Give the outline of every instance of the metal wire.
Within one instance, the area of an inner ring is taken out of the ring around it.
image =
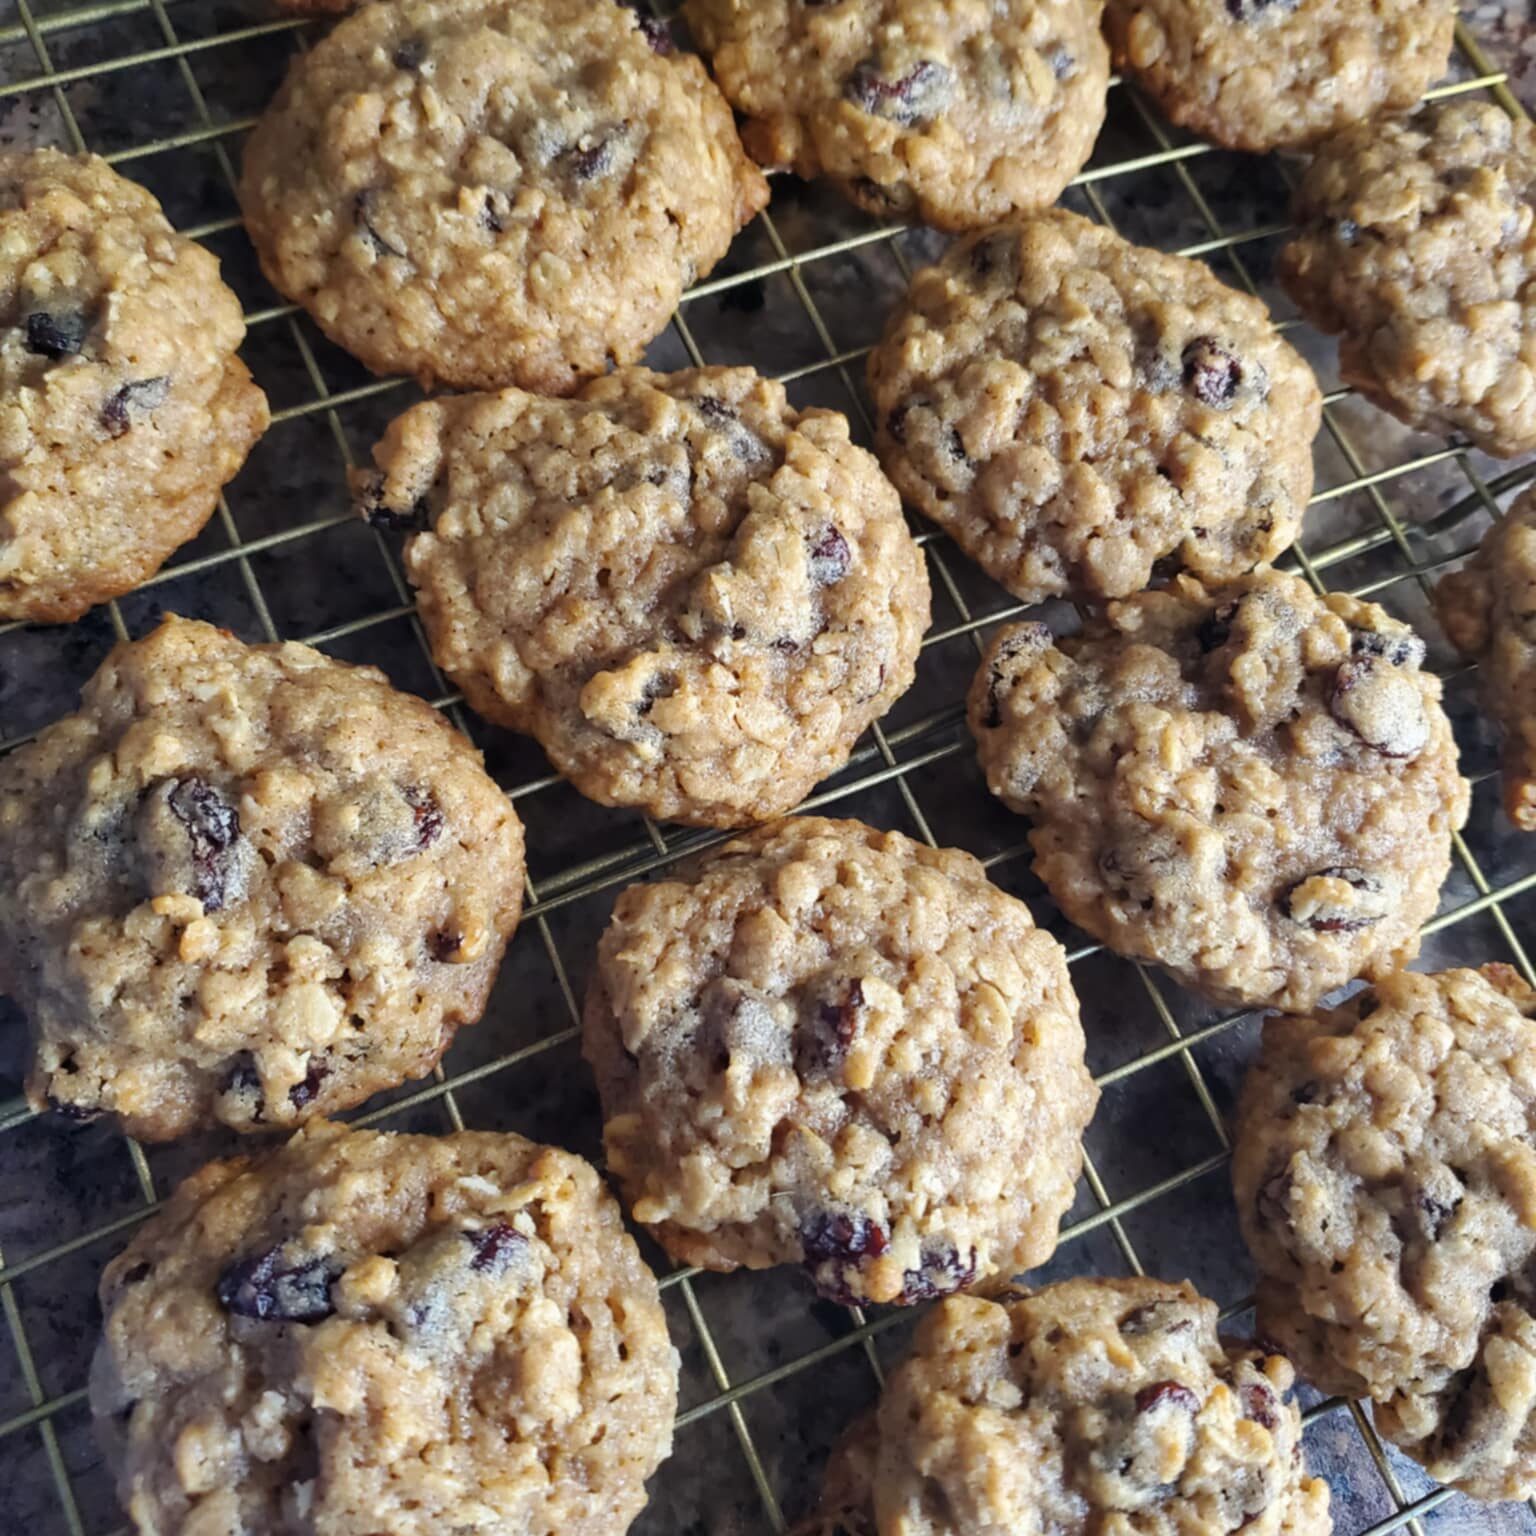
[[[302,49],[310,32],[303,20],[282,18],[185,39],[175,25],[188,0],[117,0],[36,14],[30,0],[15,0],[16,22],[0,27],[0,50],[26,45],[36,70],[0,84],[0,106],[36,97],[52,104],[73,146],[91,147],[71,106],[69,89],[138,69],[173,65],[186,101],[181,130],[107,155],[131,176],[136,162],[193,145],[208,149],[228,187],[234,184],[232,152],[251,121],[215,118],[192,64],[196,57],[287,34]],[[1339,410],[1348,390],[1327,396],[1324,434],[1349,472],[1313,495],[1314,506],[1359,494],[1370,506],[1372,526],[1316,548],[1304,540],[1285,561],[1323,592],[1328,576],[1365,557],[1390,557],[1391,569],[1347,589],[1373,597],[1403,582],[1427,592],[1429,579],[1471,544],[1470,534],[1452,556],[1437,556],[1429,543],[1481,512],[1500,516],[1498,500],[1536,474],[1536,465],[1520,466],[1485,483],[1464,446],[1453,444],[1372,470]],[[565,1007],[565,1023],[534,1041],[457,1072],[440,1067],[431,1080],[354,1119],[357,1124],[390,1124],[431,1105],[450,1129],[466,1123],[458,1093],[571,1044],[578,1035],[577,995],[550,922],[551,913],[613,891],[719,839],[644,821],[639,838],[627,834],[596,855],[529,880],[521,942],[539,944]],[[1194,1027],[1180,1024],[1159,977],[1138,966],[1139,985],[1165,1039],[1097,1076],[1104,1089],[1176,1060],[1200,1106],[1216,1150],[1142,1189],[1115,1197],[1091,1159],[1084,1178],[1095,1209],[1064,1226],[1063,1246],[1106,1228],[1128,1271],[1145,1272],[1127,1220],[1224,1168],[1228,1133],[1197,1051],[1237,1028],[1248,1014],[1223,1015]],[[112,1219],[18,1258],[0,1253],[0,1300],[28,1407],[0,1421],[0,1446],[32,1431],[39,1435],[63,1527],[73,1536],[91,1536],[59,1440],[57,1420],[86,1399],[83,1383],[49,1396],[39,1375],[17,1284],[104,1240],[123,1237],[157,1208],[161,1193],[141,1147],[125,1138],[141,1202]],[[695,362],[704,361],[688,317],[699,300],[783,279],[823,355],[779,377],[790,383],[820,376],[840,390],[848,413],[869,422],[855,378],[866,348],[840,349],[806,278],[813,268],[872,246],[887,250],[904,277],[910,275],[900,224],[872,228],[793,251],[768,209],[758,220],[773,257],[694,286],[673,322],[676,339]],[[741,1405],[852,1350],[861,1350],[878,1385],[876,1338],[905,1320],[899,1311],[868,1318],[856,1310],[847,1333],[742,1380],[732,1381],[689,1268],[664,1276],[663,1289],[679,1296],[715,1391],[677,1416],[681,1457],[687,1458],[687,1427],[718,1413],[726,1414],[769,1530],[785,1529],[779,1496]],[[1227,231],[1197,180],[1201,161],[1216,152],[1201,144],[1176,143],[1128,87],[1116,82],[1151,149],[1088,168],[1074,184],[1096,218],[1113,223],[1103,193],[1110,183],[1155,172],[1171,174],[1205,229],[1205,238],[1181,248],[1183,255],[1222,258],[1249,291],[1256,291],[1244,250],[1284,232],[1283,222]],[[844,806],[869,791],[892,785],[920,837],[936,840],[919,794],[922,771],[971,751],[953,700],[898,728],[875,726],[836,785],[810,798],[805,810]],[[234,568],[264,638],[281,638],[254,559],[311,543],[351,518],[328,513],[247,540],[223,498],[216,514],[225,547],[177,561],[144,584],[149,588]],[[282,328],[311,393],[273,413],[273,429],[313,416],[326,424],[341,470],[352,463],[342,412],[408,386],[383,378],[341,389],[330,388],[308,323],[288,304],[248,310],[250,329]],[[1486,914],[1511,961],[1535,984],[1531,960],[1504,906],[1536,887],[1536,870],[1499,883],[1490,880],[1464,839],[1456,839],[1458,866],[1475,894],[1425,925],[1426,936]],[[411,593],[385,540],[375,536],[394,600],[381,608],[297,638],[325,647],[390,624],[410,623],[439,706],[472,738],[481,730],[436,670],[414,612]],[[1439,1509],[1447,1492],[1407,1498],[1366,1412],[1332,1399],[1309,1410],[1308,1419],[1342,1415],[1363,1442],[1393,1509],[1388,1517],[1354,1529],[1339,1521],[1340,1536],[1383,1536]],[[959,619],[925,638],[925,651],[965,638],[979,650],[983,631],[1023,610],[1006,602],[973,612],[947,539],[925,526],[915,528],[939,592]],[[1384,491],[1406,475],[1453,464],[1469,489],[1454,505],[1433,519],[1406,527]],[[153,28],[160,42],[60,70],[53,62],[50,42],[135,17]],[[1458,25],[1457,45],[1464,78],[1431,94],[1486,91],[1513,115],[1524,111],[1466,29]],[[529,821],[559,779],[548,773],[504,785]],[[35,1117],[22,1099],[0,1103],[0,1143]],[[184,228],[204,241],[238,229],[238,219],[223,218]],[[1012,865],[1028,852],[1019,839],[984,859],[990,870]],[[117,638],[130,634],[118,603],[108,614]],[[1069,953],[1074,968],[1101,952],[1087,943]],[[0,661],[6,642],[28,626],[0,624]],[[31,738],[25,731],[0,740],[1,753]]]

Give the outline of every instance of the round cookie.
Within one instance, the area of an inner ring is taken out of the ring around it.
[[[124,1505],[137,1529],[175,1536],[220,1532],[326,1532],[328,1536],[517,1532],[532,1536],[621,1536],[645,1502],[644,1482],[670,1451],[678,1371],[655,1281],[594,1170],[577,1156],[508,1134],[392,1135],[314,1123],[269,1158],[216,1161],[185,1181],[105,1271],[99,1288],[105,1328],[92,1370],[91,1405]]]
[[[913,215],[944,230],[971,228],[1051,204],[1088,160],[1105,115],[1109,54],[1099,31],[1102,0],[701,0],[685,0],[684,13],[724,92],[747,120],[742,133],[748,150],[765,166],[789,166],[802,177],[826,176],[860,207],[876,215]]]
[[[1509,965],[1434,974],[1396,973],[1339,1008],[1310,1017],[1270,1019],[1241,1097],[1232,1175],[1242,1230],[1259,1270],[1258,1324],[1321,1390],[1374,1397],[1376,1427],[1440,1480],[1483,1499],[1525,1499],[1536,1493],[1536,1292],[1536,994]]]
[[[666,31],[609,0],[398,0],[364,7],[294,61],[286,82],[247,142],[239,197],[248,229],[271,283],[310,312],[327,335],[377,372],[412,372],[424,382],[488,388],[512,383],[560,395],[613,362],[633,362],[673,315],[683,290],[720,260],[736,231],[767,203],[767,184],[741,148],[729,109],[696,58],[673,53]]]
[[[96,157],[39,150],[0,152],[0,608],[0,618],[62,623],[140,584],[201,529],[269,420],[266,398],[236,354],[245,332],[240,302],[220,279],[218,262],[206,249],[176,234],[154,197]]]
[[[476,750],[424,701],[395,691],[378,670],[343,665],[299,644],[251,647],[213,626],[170,618],[145,639],[116,647],[84,690],[82,708],[0,762],[0,984],[27,1014],[35,1040],[27,1096],[76,1120],[114,1112],[131,1135],[161,1141],[215,1121],[244,1132],[283,1127],[357,1104],[375,1091],[427,1073],[447,1048],[457,1026],[479,1019],[522,900],[523,833],[509,801],[484,772]]]
[[[1504,731],[1502,759],[1503,801],[1507,816],[1522,831],[1536,831],[1536,490],[1528,490],[1486,533],[1474,558],[1462,569],[1442,579],[1435,591],[1436,610],[1446,633],[1462,652],[1478,661],[1480,690],[1485,706]]]
[[[1328,1485],[1307,1475],[1302,1457],[1300,1412],[1286,1397],[1294,1378],[1286,1359],[1219,1340],[1217,1307],[1190,1287],[1145,1279],[1077,1279],[1002,1304],[973,1297],[951,1297],[921,1320],[909,1358],[889,1378],[878,1411],[879,1451],[873,1480],[875,1524],[880,1536],[966,1536],[983,1531],[1135,1536],[1219,1536],[1239,1530],[1262,1536],[1328,1536]]]
[[[794,818],[732,840],[672,879],[624,891],[602,939],[586,999],[583,1048],[599,1082],[607,1159],[634,1216],[679,1261],[718,1270],[800,1263],[821,1294],[835,1301],[912,1303],[1026,1270],[1050,1257],[1082,1164],[1081,1137],[1097,1102],[1064,953],[1021,903],[989,884],[978,860],[849,821]]]
[[[1223,1004],[1300,1010],[1357,976],[1377,977],[1412,958],[1449,866],[1452,834],[1465,820],[1470,800],[1436,677],[1421,670],[1424,644],[1380,607],[1336,593],[1320,597],[1299,579],[1267,568],[1213,590],[1180,576],[1167,588],[1116,603],[1075,637],[1056,642],[1042,623],[1007,626],[993,638],[969,692],[969,717],[989,786],[1011,809],[1031,817],[1035,870],[1067,917],[1119,954],[1160,965],[1184,984]]]
[[[1262,302],[1223,286],[1205,264],[1133,245],[1106,228],[1061,210],[970,236],[917,275],[868,362],[882,464],[911,504],[946,530],[993,578],[1026,603],[1062,594],[1093,601],[1136,593],[1169,563],[1207,580],[1225,580],[1281,553],[1297,534],[1312,485],[1311,440],[1320,422],[1321,396],[1308,366],[1278,334]]]
[[[1106,0],[1105,27],[1116,67],[1152,97],[1168,119],[1225,147],[1253,151],[1309,145],[1331,132],[1381,113],[1413,107],[1429,84],[1447,72],[1456,12],[1452,0]]]
[[[845,763],[858,736],[912,684],[921,637],[929,622],[929,590],[923,559],[903,520],[898,497],[868,453],[850,443],[847,420],[830,410],[794,410],[781,387],[746,369],[715,368],[664,375],[625,369],[588,384],[572,402],[515,392],[426,402],[397,418],[373,453],[380,473],[354,476],[361,513],[375,523],[416,530],[404,553],[434,655],[482,716],[537,737],[556,768],[590,798],[697,825],[732,827],[781,815]]]
[[[1536,129],[1487,103],[1457,100],[1427,105],[1411,117],[1363,124],[1321,144],[1299,182],[1292,207],[1297,233],[1279,255],[1277,275],[1306,317],[1322,330],[1339,336],[1339,371],[1344,380],[1406,424],[1445,434],[1460,432],[1491,454],[1514,457],[1536,447],[1536,192]]]

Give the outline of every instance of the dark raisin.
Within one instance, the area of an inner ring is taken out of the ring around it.
[[[585,147],[579,144],[572,145],[561,155],[561,162],[572,177],[579,183],[589,182],[606,175],[612,170],[615,158],[615,134],[610,134]]]
[[[255,1101],[252,1113],[252,1120],[259,1123],[263,1118],[265,1105],[260,1076],[251,1052],[240,1052],[234,1059],[234,1063],[220,1084],[219,1094],[253,1095]]]
[[[999,644],[990,664],[988,687],[988,710],[983,722],[985,728],[996,729],[1002,724],[1001,700],[1004,689],[1004,669],[1028,653],[1042,651],[1052,645],[1054,637],[1048,626],[1037,620],[1016,625]]]
[[[845,86],[844,96],[861,110],[909,127],[933,117],[948,100],[952,81],[951,71],[934,61],[922,60],[913,65],[906,73],[895,80],[885,80],[875,62],[866,61],[856,68]]]
[[[295,1109],[303,1109],[313,1102],[318,1095],[322,1084],[330,1074],[330,1067],[323,1057],[312,1057],[304,1079],[290,1088],[289,1095],[290,1102]]]
[[[1190,1414],[1197,1412],[1200,1405],[1197,1395],[1188,1386],[1173,1380],[1164,1380],[1147,1385],[1138,1391],[1135,1397],[1135,1409],[1139,1415],[1167,1407],[1173,1407]]]
[[[120,1283],[124,1285],[134,1285],[140,1283],[149,1276],[152,1270],[150,1262],[144,1261],[135,1265],[122,1275]]]
[[[368,243],[377,255],[405,259],[405,250],[392,243],[382,235],[373,220],[373,211],[378,196],[374,190],[368,189],[358,193],[354,201],[354,217]]]
[[[497,1222],[493,1226],[464,1234],[473,1249],[469,1267],[478,1272],[502,1275],[514,1265],[528,1246],[528,1240],[507,1222]]]
[[[1243,1417],[1258,1424],[1265,1429],[1273,1431],[1279,1423],[1275,1393],[1265,1383],[1253,1382],[1242,1385],[1240,1392]]]
[[[487,193],[485,197],[480,216],[481,224],[492,233],[503,233],[505,227],[495,205],[493,194]]]
[[[1320,870],[1291,886],[1283,899],[1287,915],[1315,933],[1345,933],[1358,931],[1380,921],[1387,914],[1383,881],[1356,867],[1331,866]],[[1314,904],[1304,915],[1297,915],[1297,895],[1313,879],[1341,880],[1359,894],[1362,900],[1343,906],[1331,906],[1325,903]]]
[[[809,554],[811,579],[819,586],[829,586],[842,580],[848,573],[851,563],[851,553],[845,538],[836,526],[828,525],[811,546]]]
[[[961,464],[969,464],[971,461],[966,451],[963,439],[957,427],[951,427],[947,433],[944,442],[945,450],[952,459]]]
[[[1215,409],[1225,408],[1232,403],[1243,380],[1243,367],[1237,357],[1211,337],[1200,337],[1189,343],[1182,354],[1183,383],[1203,404]]]
[[[89,1106],[58,1099],[48,1094],[48,1103],[50,1108],[64,1119],[79,1123],[87,1123],[99,1118],[101,1111]]]
[[[656,672],[647,679],[635,706],[637,715],[641,718],[648,717],[657,701],[671,696],[676,690],[676,677],[670,672]]]
[[[637,18],[639,29],[654,53],[664,57],[674,52],[674,43],[666,23],[660,19],[641,13]]]
[[[427,496],[418,497],[407,509],[398,509],[388,506],[381,500],[384,480],[382,475],[371,477],[369,487],[359,500],[358,508],[365,521],[372,526],[383,530],[399,532],[425,532],[431,526],[431,515]]]
[[[1287,10],[1293,9],[1298,0],[1226,0],[1227,8],[1233,18],[1240,21],[1248,21],[1272,7]]]
[[[1433,1240],[1439,1240],[1447,1223],[1455,1213],[1459,1202],[1448,1204],[1421,1190],[1417,1197],[1417,1204],[1424,1218],[1429,1237]]]
[[[404,798],[413,810],[418,850],[424,850],[432,846],[440,836],[445,826],[445,818],[438,802],[428,791],[415,786],[407,786],[403,791]]]
[[[1202,652],[1208,654],[1224,645],[1230,637],[1232,623],[1239,604],[1234,600],[1214,610],[1202,622],[1196,632],[1196,638]]]
[[[699,412],[711,425],[722,427],[739,421],[738,412],[726,402],[712,396],[702,396],[693,401]]]
[[[152,411],[164,403],[169,393],[169,379],[167,375],[127,382],[110,396],[102,407],[101,420],[104,427],[112,438],[119,438],[128,432],[136,416],[142,413]]]
[[[425,38],[418,36],[411,36],[397,45],[392,54],[392,62],[396,68],[406,71],[416,71],[426,57],[427,45]]]
[[[228,853],[241,835],[238,812],[199,776],[176,780],[166,799],[167,808],[186,831],[189,842],[193,878],[191,893],[201,901],[206,912],[218,911],[225,905],[231,871]]]
[[[796,652],[800,649],[800,642],[792,637],[782,636],[775,639],[772,643],[772,648],[782,654],[790,654]]]
[[[905,1271],[903,1279],[903,1300],[909,1303],[931,1300],[964,1288],[973,1283],[976,1277],[976,1256],[974,1248],[963,1261],[955,1249],[947,1244],[933,1249],[923,1247],[919,1268]]]
[[[795,1039],[796,1070],[803,1076],[819,1075],[840,1064],[857,1034],[865,1001],[862,982],[856,979],[850,983],[839,983],[832,996],[815,1000],[798,1021]]]
[[[428,952],[432,959],[440,963],[453,963],[454,957],[460,950],[464,942],[465,935],[459,930],[441,930],[429,935],[427,942]]]
[[[1135,1308],[1122,1319],[1119,1325],[1121,1333],[1129,1337],[1142,1336],[1156,1331],[1172,1335],[1186,1332],[1193,1327],[1193,1319],[1187,1315],[1187,1309],[1183,1303],[1170,1301],[1153,1301]]]
[[[1353,656],[1379,658],[1397,667],[1422,665],[1426,655],[1426,648],[1422,639],[1412,633],[1400,634],[1385,634],[1372,630],[1351,629],[1351,651]]]
[[[813,1282],[824,1297],[847,1305],[858,1299],[847,1285],[842,1272],[849,1266],[857,1267],[862,1259],[879,1257],[887,1250],[889,1239],[885,1229],[862,1213],[822,1211],[809,1216],[801,1225],[801,1239],[805,1265]]]
[[[317,1257],[290,1264],[285,1262],[281,1243],[260,1254],[236,1261],[225,1269],[216,1286],[216,1296],[226,1311],[243,1318],[311,1324],[332,1315],[331,1285],[342,1271],[330,1258]]]
[[[25,317],[26,345],[29,352],[53,359],[79,354],[89,327],[87,318],[82,312],[65,310],[56,312],[34,312]]]

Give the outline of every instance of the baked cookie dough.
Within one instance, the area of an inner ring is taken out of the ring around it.
[[[1483,1499],[1528,1499],[1536,1490],[1536,1088],[1536,995],[1507,964],[1428,975],[1398,972],[1337,1009],[1309,1017],[1269,1019],[1239,1105],[1232,1175],[1242,1229],[1259,1271],[1257,1324],[1321,1390],[1375,1398],[1375,1426],[1440,1480]]]
[[[556,768],[584,794],[605,804],[641,807],[662,819],[725,827],[774,818],[796,805],[817,781],[843,767],[858,736],[912,684],[921,636],[929,623],[929,590],[923,559],[903,520],[898,497],[870,455],[850,442],[847,420],[830,410],[794,410],[781,387],[744,368],[713,368],[666,375],[624,369],[587,385],[572,403],[512,391],[425,403],[397,418],[373,453],[380,472],[354,476],[361,514],[377,524],[414,530],[404,555],[435,658],[484,717],[537,737]]]
[[[1254,151],[1309,145],[1331,132],[1381,113],[1415,106],[1427,86],[1447,71],[1456,11],[1452,0],[1106,0],[1105,25],[1116,67],[1152,97],[1169,120],[1229,148]]]
[[[411,372],[424,382],[483,388],[511,384],[562,395],[612,362],[632,363],[673,314],[683,290],[720,260],[736,231],[767,203],[767,184],[739,145],[730,110],[696,58],[673,52],[666,32],[610,0],[398,0],[362,8],[294,62],[286,82],[247,142],[239,197],[249,232],[271,283],[309,311],[327,335],[377,372]]]
[[[1410,117],[1361,124],[1320,145],[1298,184],[1292,211],[1298,232],[1279,255],[1277,275],[1306,317],[1325,332],[1338,335],[1341,377],[1407,425],[1445,434],[1460,432],[1492,455],[1515,456],[1536,448],[1536,212],[1536,129],[1488,103],[1457,100],[1427,105]]]
[[[427,1073],[447,1048],[457,1026],[478,1020],[521,905],[524,838],[511,804],[482,769],[478,752],[424,701],[395,691],[376,669],[342,665],[301,644],[251,647],[209,625],[170,618],[145,639],[116,648],[85,688],[81,710],[0,761],[0,984],[28,1015],[35,1043],[27,1090],[32,1103],[80,1120],[111,1111],[133,1136],[162,1141],[214,1121],[244,1132],[283,1127],[357,1104],[375,1091]]]
[[[1062,594],[1094,601],[1137,593],[1168,564],[1210,581],[1229,578],[1273,558],[1294,541],[1312,486],[1311,440],[1320,422],[1321,396],[1308,366],[1277,333],[1263,303],[1223,286],[1205,264],[1137,246],[1077,215],[1054,211],[974,235],[950,247],[939,264],[920,271],[868,363],[882,465],[913,506],[946,530],[993,578],[1026,603]]]
[[[1267,568],[1212,590],[1182,575],[1167,588],[1112,604],[1079,635],[1056,643],[1043,623],[1008,625],[993,638],[969,693],[969,717],[989,786],[1010,808],[1031,817],[1035,869],[1066,916],[1120,955],[1160,965],[1184,984],[1223,1004],[1300,1010],[1357,976],[1378,977],[1413,957],[1449,866],[1452,834],[1465,820],[1470,799],[1436,677],[1421,670],[1424,643],[1379,607],[1338,593],[1320,597],[1299,579]]]
[[[1441,580],[1435,591],[1436,610],[1447,635],[1463,653],[1478,660],[1481,697],[1504,733],[1502,760],[1503,801],[1508,818],[1523,831],[1536,831],[1536,491],[1527,491],[1487,532],[1477,553],[1465,567]]]
[[[105,1328],[92,1371],[91,1408],[134,1528],[167,1536],[230,1532],[435,1536],[445,1532],[551,1536],[621,1536],[645,1501],[644,1482],[670,1451],[678,1372],[655,1282],[594,1170],[579,1157],[508,1134],[392,1135],[314,1123],[269,1158],[215,1161],[184,1182],[104,1272],[100,1292]]]
[[[1088,159],[1105,115],[1109,54],[1099,31],[1102,0],[686,0],[683,11],[727,98],[746,119],[742,137],[750,153],[765,166],[788,166],[803,177],[826,176],[863,209],[877,215],[912,215],[943,229],[972,228],[1052,204]]]
[[[999,1302],[958,1296],[942,1302],[919,1325],[910,1357],[891,1375],[879,1405],[874,1457],[855,1439],[833,1463],[838,1485],[827,1490],[844,1505],[862,1470],[873,1510],[844,1527],[859,1536],[967,1536],[984,1531],[1137,1536],[1220,1536],[1239,1530],[1265,1536],[1328,1536],[1328,1485],[1306,1475],[1300,1412],[1287,1398],[1294,1376],[1286,1359],[1218,1339],[1216,1305],[1184,1285],[1145,1279],[1077,1279]]]
[[[0,619],[71,621],[97,603],[129,591],[155,572],[175,549],[198,534],[269,420],[266,398],[235,353],[246,334],[239,300],[220,279],[218,261],[199,245],[176,234],[151,193],[118,175],[98,157],[43,150],[0,153]]]
[[[584,1048],[602,1096],[606,1158],[633,1214],[675,1259],[717,1270],[801,1263],[820,1294],[836,1301],[912,1303],[1026,1270],[1050,1257],[1082,1164],[1081,1136],[1097,1102],[1064,953],[1020,902],[990,885],[978,860],[849,821],[793,818],[730,841],[676,878],[624,891],[601,941],[584,1012]]]

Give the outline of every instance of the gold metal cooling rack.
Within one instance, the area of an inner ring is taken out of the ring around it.
[[[231,196],[242,137],[311,28],[254,0],[0,0],[0,138],[94,150],[158,193],[177,227],[213,248],[247,307],[247,360],[274,402],[273,425],[203,536],[141,590],[64,629],[0,624],[0,753],[64,712],[111,642],[145,631],[163,606],[219,621],[251,640],[302,639],[350,660],[373,660],[444,709],[476,740],[529,827],[528,908],[485,1021],[461,1036],[433,1078],[395,1093],[357,1119],[402,1128],[509,1127],[596,1152],[597,1114],[577,1052],[578,982],[615,892],[713,840],[582,803],[529,747],[469,716],[430,663],[392,544],[349,515],[343,473],[415,393],[409,383],[368,377],[262,283]],[[1089,1270],[1191,1275],[1241,1327],[1249,1285],[1226,1190],[1224,1111],[1257,1027],[1252,1015],[1223,1015],[1069,931],[1029,873],[1023,825],[989,800],[974,764],[960,703],[986,629],[1022,610],[923,524],[936,604],[916,687],[806,809],[828,809],[973,850],[1067,942],[1103,1101],[1053,1274]],[[0,1022],[0,1220],[0,1296],[11,1352],[0,1341],[0,1529],[38,1536],[122,1536],[126,1529],[92,1442],[84,1396],[99,1267],[178,1179],[220,1144],[147,1149],[103,1127],[66,1128],[35,1117],[19,1094],[20,1021]],[[1499,821],[1490,737],[1476,710],[1471,672],[1453,659],[1424,599],[1433,576],[1464,553],[1535,464],[1499,469],[1465,447],[1413,436],[1335,387],[1317,448],[1317,488],[1303,541],[1285,560],[1320,589],[1330,584],[1387,604],[1430,638],[1475,791],[1474,810],[1420,964],[1509,959],[1536,983],[1521,933],[1536,915],[1536,845]],[[784,1271],[724,1278],[675,1269],[661,1281],[685,1376],[676,1445],[637,1533],[781,1531],[814,1497],[820,1457],[850,1414],[871,1399],[912,1318],[831,1307]],[[784,379],[796,401],[840,407],[868,440],[861,362],[887,304],[936,245],[923,232],[869,222],[827,192],[776,178],[774,199],[711,279],[694,287],[652,356],[659,366],[746,360]],[[1133,238],[1198,256],[1289,314],[1267,278],[1293,166],[1230,155],[1176,136],[1118,82],[1105,135],[1066,200]],[[1383,1536],[1399,1528],[1536,1533],[1536,1507],[1480,1509],[1436,1486],[1379,1440],[1358,1404],[1308,1398],[1308,1458],[1333,1483],[1339,1536]],[[1447,94],[1479,91],[1524,114],[1464,26]],[[1283,322],[1329,383],[1332,351],[1301,324]]]

